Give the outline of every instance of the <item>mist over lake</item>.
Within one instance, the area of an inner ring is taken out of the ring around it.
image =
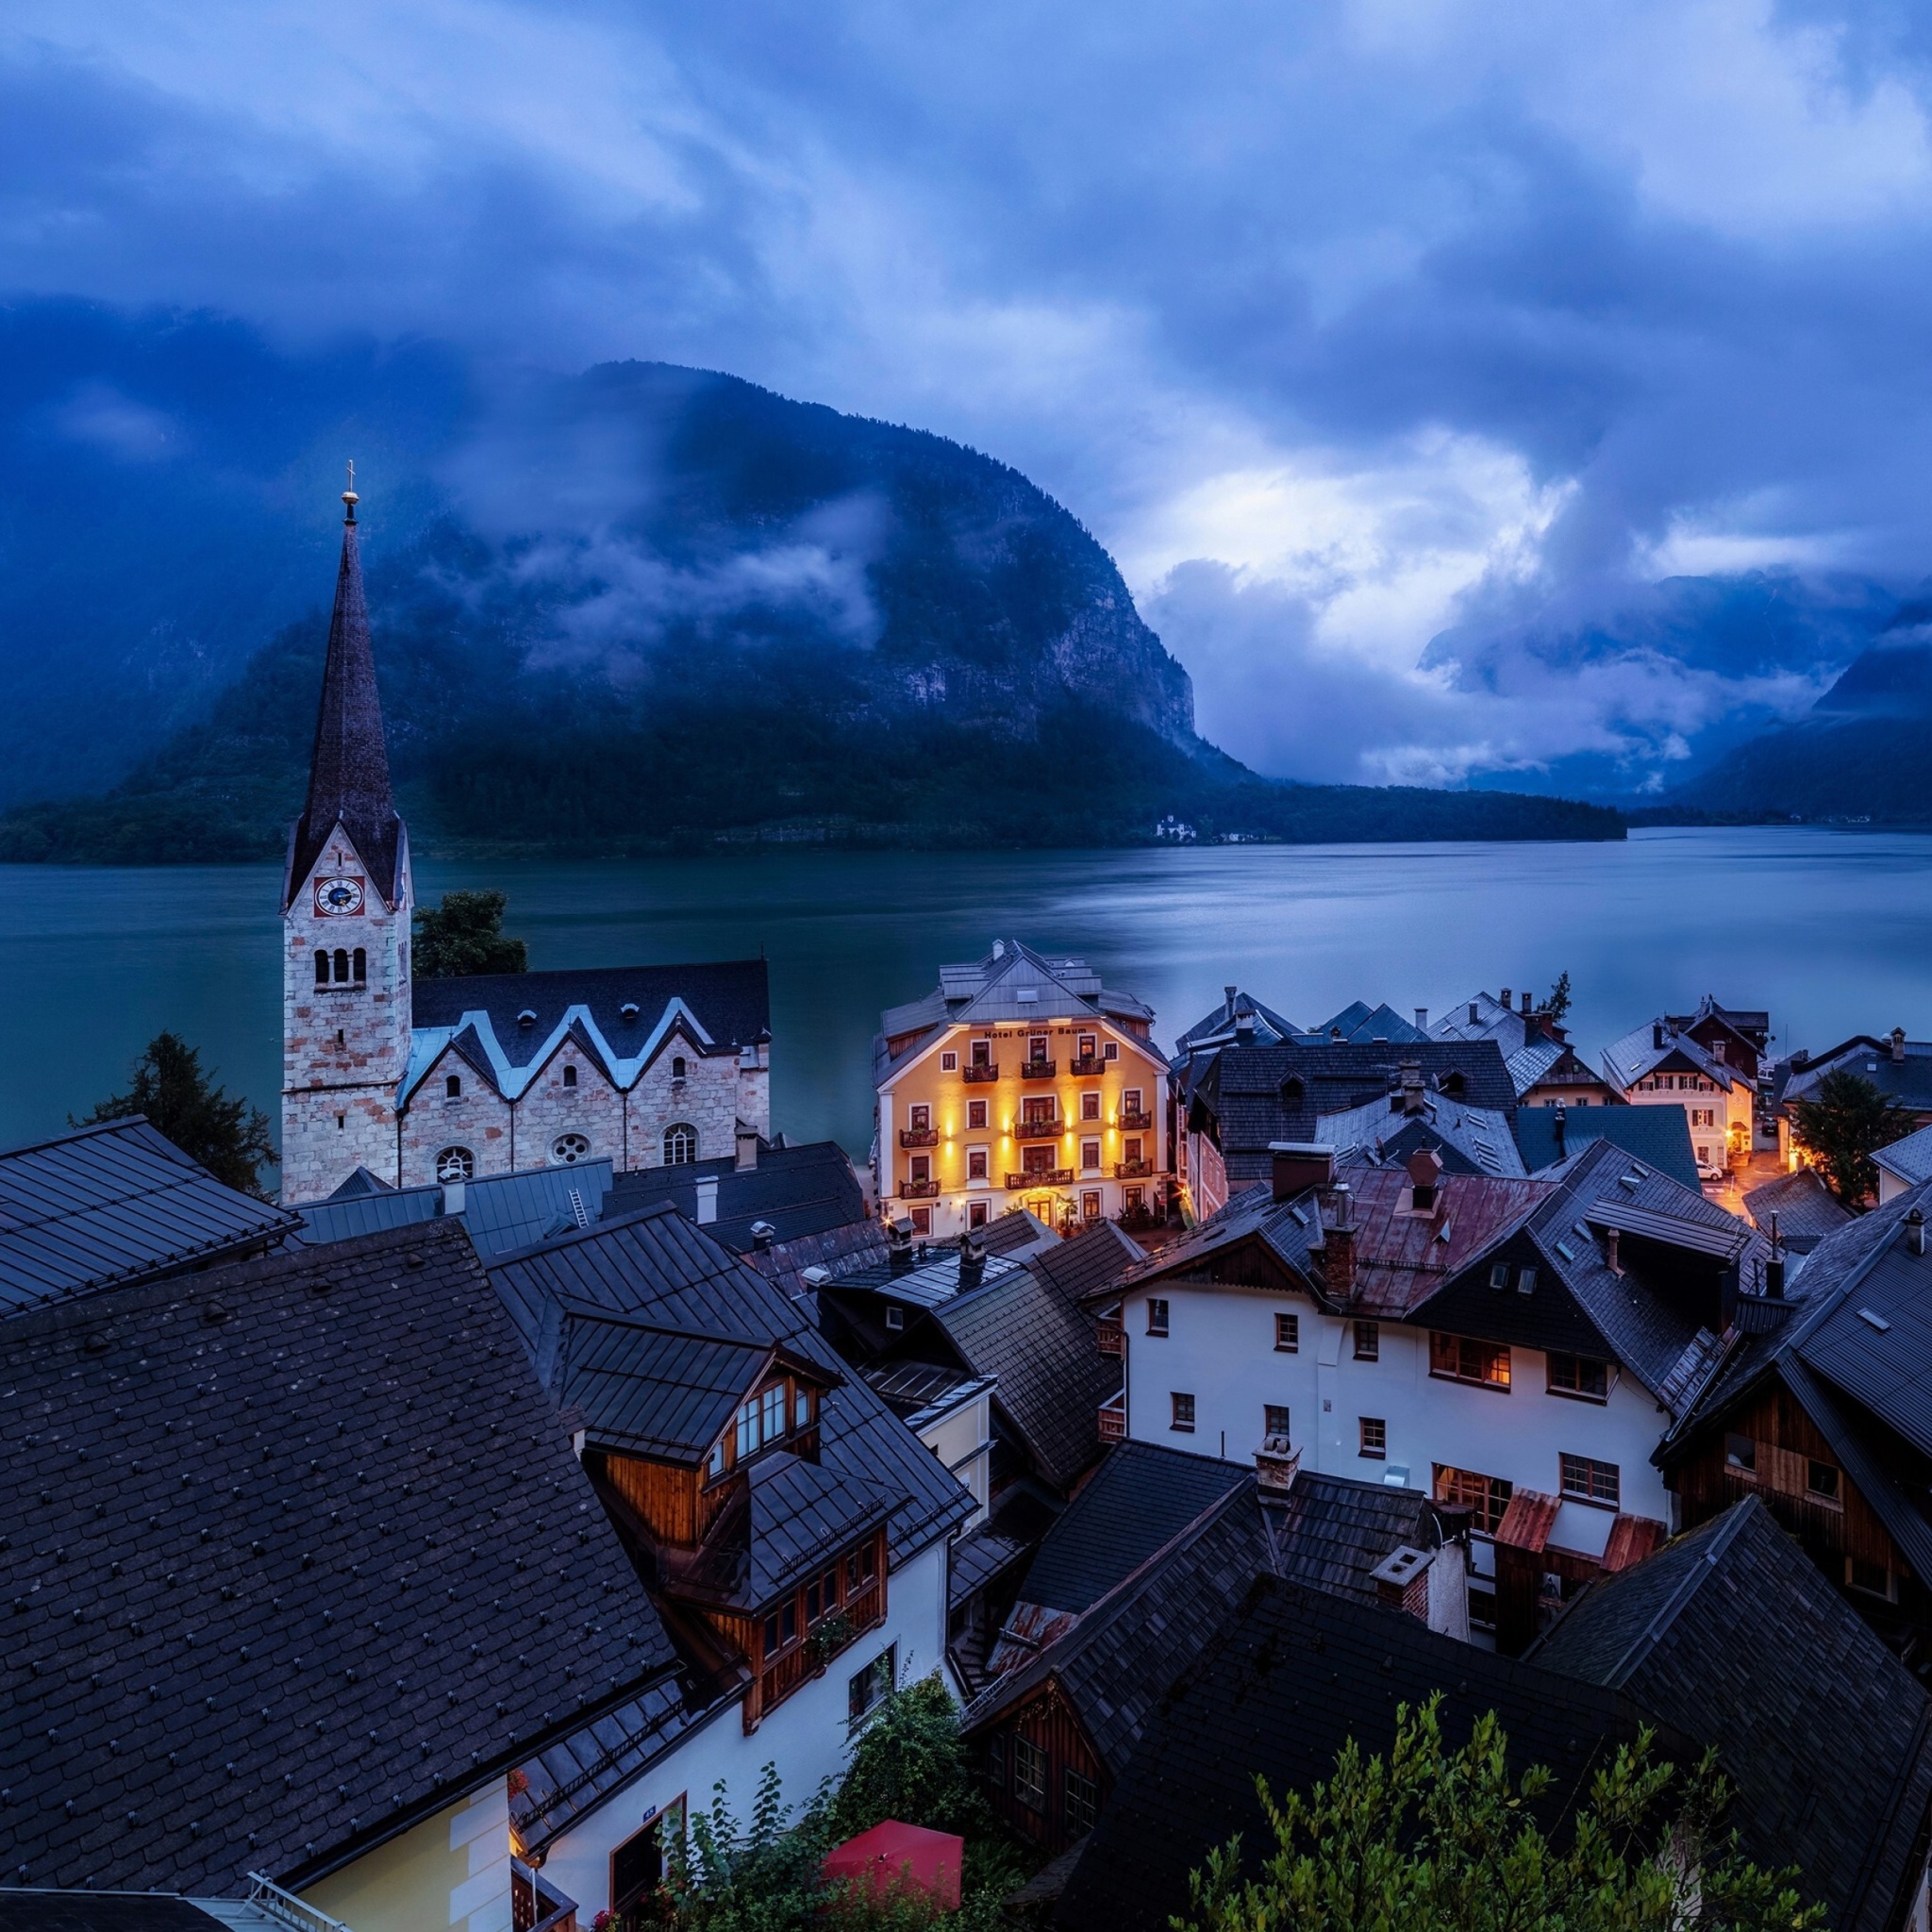
[[[1439,1011],[1478,989],[1542,991],[1565,970],[1576,991],[1570,1028],[1585,1055],[1660,1010],[1689,1010],[1701,993],[1772,1011],[1777,1053],[1898,1025],[1923,1039],[1932,1018],[1932,835],[1799,827],[1639,830],[1626,842],[1231,847],[1090,852],[868,854],[808,852],[719,860],[466,865],[423,862],[416,882],[425,901],[454,888],[498,885],[509,893],[508,928],[527,939],[534,970],[768,955],[772,964],[774,1126],[795,1139],[835,1138],[862,1158],[871,1136],[870,1043],[880,1008],[926,991],[941,961],[975,958],[1001,934],[1088,957],[1108,980],[1152,1002],[1163,1044],[1239,983],[1302,1025],[1315,1024],[1355,997]],[[0,975],[9,1017],[0,1047],[0,1143],[42,1137],[125,1083],[129,1063],[155,1032],[173,1027],[197,1045],[224,1082],[279,1120],[278,871],[273,867],[116,869],[0,867]]]

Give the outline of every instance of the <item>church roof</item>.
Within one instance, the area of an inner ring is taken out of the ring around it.
[[[351,492],[344,496],[348,507],[305,809],[291,830],[283,904],[289,907],[339,824],[369,869],[371,881],[391,907],[395,906],[406,840],[391,791]]]

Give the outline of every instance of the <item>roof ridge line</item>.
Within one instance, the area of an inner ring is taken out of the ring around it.
[[[1607,1681],[1606,1688],[1623,1690],[1627,1671],[1634,1669],[1638,1651],[1650,1649],[1707,1581],[1719,1557],[1731,1545],[1753,1509],[1764,1508],[1755,1496],[1747,1496],[1712,1538],[1687,1579],[1683,1580],[1621,1656]]]

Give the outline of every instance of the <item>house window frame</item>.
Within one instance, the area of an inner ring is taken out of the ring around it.
[[[1291,1436],[1291,1405],[1284,1404],[1264,1403],[1264,1440],[1274,1437],[1286,1438]]]
[[[941,1057],[941,1068],[942,1072],[953,1073],[958,1071],[958,1056],[957,1050],[944,1050]]]
[[[1048,1754],[1042,1746],[1015,1731],[1011,1757],[1011,1796],[1025,1808],[1043,1815],[1046,1809],[1047,1782],[1050,1770]]]
[[[1387,1423],[1385,1418],[1359,1416],[1358,1421],[1358,1459],[1387,1460]]]
[[[1513,1481],[1454,1465],[1433,1464],[1431,1491],[1433,1500],[1467,1506],[1473,1510],[1473,1528],[1484,1536],[1494,1537],[1515,1491]]]
[[[1374,1362],[1379,1362],[1379,1323],[1372,1321],[1357,1320],[1353,1323],[1353,1360]]]
[[[1621,1508],[1621,1466],[1574,1452],[1558,1451],[1559,1476],[1558,1494],[1562,1500],[1578,1502],[1595,1507]]]
[[[1170,1391],[1171,1413],[1170,1433],[1196,1433],[1196,1418],[1197,1412],[1195,1395],[1190,1391]]]
[[[974,1099],[967,1102],[967,1127],[969,1131],[989,1131],[988,1103],[983,1099]]]
[[[1546,1352],[1546,1392],[1560,1398],[1601,1406],[1607,1403],[1615,1378],[1614,1365],[1609,1361],[1564,1351]],[[1599,1371],[1602,1383],[1601,1391],[1582,1386],[1586,1370]],[[1574,1379],[1567,1385],[1558,1380],[1558,1363],[1573,1364]]]
[[[1145,1333],[1150,1338],[1164,1339],[1171,1335],[1171,1305],[1168,1298],[1149,1296],[1144,1303],[1146,1319]]]
[[[897,1640],[885,1646],[864,1666],[848,1678],[848,1736],[855,1734],[868,1724],[897,1688]]]
[[[1510,1347],[1447,1331],[1429,1331],[1429,1378],[1508,1393],[1512,1385],[1513,1369]]]
[[[1276,1310],[1274,1316],[1274,1351],[1280,1353],[1295,1354],[1299,1352],[1299,1312]]]
[[[1099,1790],[1097,1782],[1070,1763],[1063,1771],[1063,1819],[1068,1838],[1076,1839],[1091,1833],[1097,1820],[1099,1805]]]

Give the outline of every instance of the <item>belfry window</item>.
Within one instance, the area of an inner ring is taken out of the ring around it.
[[[367,981],[367,958],[366,950],[359,947],[354,950],[352,958],[353,982],[358,986],[365,986]]]
[[[318,950],[315,954],[315,983],[317,987],[326,987],[330,982],[330,961],[328,953],[325,950]]]
[[[335,983],[347,985],[350,978],[350,958],[346,949],[337,948],[333,956]]]
[[[695,1163],[697,1158],[697,1134],[693,1127],[686,1124],[675,1124],[666,1129],[663,1138],[664,1162],[669,1165]]]

